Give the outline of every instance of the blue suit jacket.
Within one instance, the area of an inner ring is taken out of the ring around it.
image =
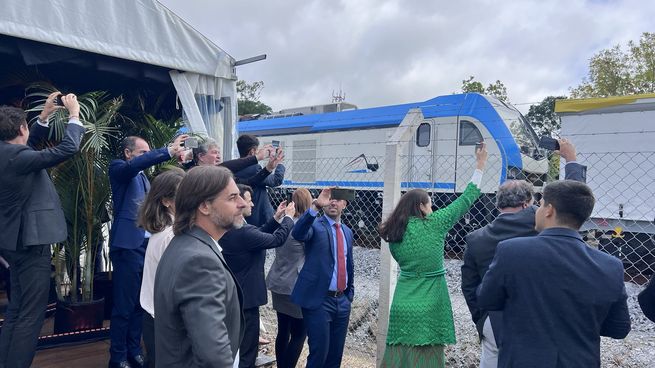
[[[252,199],[254,204],[252,215],[245,219],[249,224],[257,226],[262,226],[275,214],[268,195],[267,187],[276,187],[281,185],[283,181],[285,172],[285,167],[280,163],[276,168],[274,172],[269,175],[263,180],[257,183],[251,182],[253,191]],[[234,173],[236,178],[243,182],[256,176],[263,170],[259,164],[255,164]]]
[[[334,248],[330,225],[324,216],[316,218],[310,214],[308,209],[297,221],[292,231],[292,238],[305,243],[305,263],[299,274],[291,296],[292,301],[303,308],[314,309],[322,304],[328,292],[334,269]],[[354,272],[352,247],[353,241],[353,233],[347,226],[342,224],[342,228],[345,238],[347,249],[347,260],[346,267],[348,278],[345,294],[352,303],[354,295]]]
[[[478,291],[478,307],[488,310],[503,310],[503,342],[500,348],[498,367],[600,367],[600,335],[623,339],[630,330],[630,318],[627,305],[627,296],[623,279],[624,271],[621,260],[587,246],[576,231],[564,228],[548,228],[535,237],[517,238],[501,242]]]
[[[169,150],[166,147],[151,151],[128,161],[118,159],[111,161],[109,168],[109,178],[112,191],[113,211],[113,221],[110,236],[110,247],[133,249],[139,248],[143,243],[145,236],[145,231],[137,226],[136,222],[139,208],[150,186],[148,179],[142,174],[138,174],[144,169],[170,159]]]
[[[519,237],[534,236],[539,235],[535,229],[535,220],[536,206],[531,206],[515,213],[507,213],[500,215],[489,224],[468,234],[466,238],[466,247],[464,255],[464,263],[461,268],[462,276],[461,283],[462,291],[481,339],[483,335],[483,328],[485,320],[489,316],[495,339],[498,345],[502,344],[502,312],[498,311],[489,312],[478,307],[476,297],[476,291],[482,280],[494,256],[497,246],[501,241]],[[586,167],[575,162],[568,162],[565,167],[565,179],[586,182]]]

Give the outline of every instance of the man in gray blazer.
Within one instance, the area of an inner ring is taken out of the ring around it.
[[[25,114],[21,109],[5,106],[0,107],[0,191],[0,228],[2,232],[0,239],[0,253],[9,263],[11,295],[0,337],[0,367],[30,367],[45,315],[50,283],[50,245],[67,239],[67,228],[59,197],[46,170],[68,159],[77,152],[85,129],[79,121],[79,106],[76,96],[71,94],[62,97],[62,101],[69,114],[69,122],[62,141],[56,147],[39,150],[35,150],[49,135],[48,117],[59,107],[54,104],[59,91],[48,97],[36,123],[29,129]]]
[[[233,367],[243,333],[243,319],[241,311],[242,293],[221,253],[218,241],[228,230],[242,226],[244,222],[242,212],[246,205],[229,170],[214,166],[199,166],[190,170],[180,184],[175,200],[176,216],[174,226],[175,236],[162,256],[156,272],[154,291],[156,364],[162,367]]]
[[[480,362],[480,368],[493,368],[497,367],[499,348],[502,338],[502,311],[487,311],[478,307],[476,291],[489,267],[495,254],[498,243],[504,240],[521,237],[538,235],[535,229],[535,215],[537,207],[533,205],[534,199],[534,191],[531,183],[521,180],[511,180],[502,184],[496,193],[496,204],[500,213],[494,221],[482,228],[476,230],[466,236],[466,247],[462,269],[462,278],[461,287],[472,317],[478,331],[482,347]],[[586,182],[586,167],[576,162],[577,158],[575,147],[567,139],[561,139],[559,154],[566,161],[565,172],[565,179]]]

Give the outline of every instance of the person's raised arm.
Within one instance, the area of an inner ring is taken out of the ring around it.
[[[324,188],[321,192],[318,198],[313,201],[311,206],[298,220],[293,228],[291,235],[295,239],[302,242],[308,241],[313,235],[312,225],[319,211],[330,203],[331,192],[331,188]]]
[[[79,104],[75,95],[70,94],[62,97],[65,107],[68,109],[71,119],[67,127],[63,138],[57,146],[37,151],[27,148],[21,151],[12,161],[12,165],[16,165],[18,173],[23,173],[35,171],[55,166],[60,163],[71,157],[78,151],[84,132],[84,128],[79,121]],[[38,144],[37,139],[30,142],[28,138],[28,144],[33,145]],[[46,137],[48,129],[41,125],[39,129],[45,129]],[[51,100],[57,95],[52,94],[47,98]],[[51,101],[45,103],[52,108],[52,101]]]
[[[134,177],[141,171],[146,169],[152,166],[166,161],[175,156],[178,152],[182,151],[184,146],[183,143],[189,136],[185,134],[176,137],[174,141],[166,147],[150,151],[143,154],[128,161],[122,160],[115,160],[110,163],[109,171],[110,175],[120,180],[125,181],[131,180]]]
[[[575,147],[568,139],[563,138],[559,140],[560,149],[555,152],[559,153],[561,158],[565,160],[566,163],[564,168],[565,170],[565,180],[573,180],[582,182],[586,182],[586,175],[587,167],[578,163],[577,160],[577,155]]]
[[[465,214],[481,194],[480,185],[484,169],[486,165],[488,154],[485,143],[481,143],[480,147],[476,147],[475,153],[476,159],[476,169],[473,174],[471,180],[462,194],[450,204],[444,208],[432,214],[432,216],[443,216],[446,220],[447,225],[451,227]]]

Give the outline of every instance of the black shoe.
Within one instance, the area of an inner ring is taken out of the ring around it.
[[[118,363],[109,361],[108,368],[133,368],[133,366],[127,361],[123,361]]]
[[[145,366],[145,357],[140,354],[133,357],[128,358],[129,363],[130,363],[132,368],[144,368]]]

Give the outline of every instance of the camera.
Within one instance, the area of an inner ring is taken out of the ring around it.
[[[539,143],[539,147],[544,148],[548,150],[554,151],[560,149],[559,141],[557,139],[546,136],[542,136],[540,139]]]
[[[57,95],[54,101],[55,105],[60,106],[64,106],[63,99],[62,101],[63,94],[61,93]]]
[[[184,147],[188,149],[198,148],[198,141],[196,138],[190,137],[191,138],[187,138],[183,143]]]
[[[278,155],[279,148],[280,144],[280,141],[276,140],[272,140],[271,144],[275,149],[275,157],[279,156]]]

